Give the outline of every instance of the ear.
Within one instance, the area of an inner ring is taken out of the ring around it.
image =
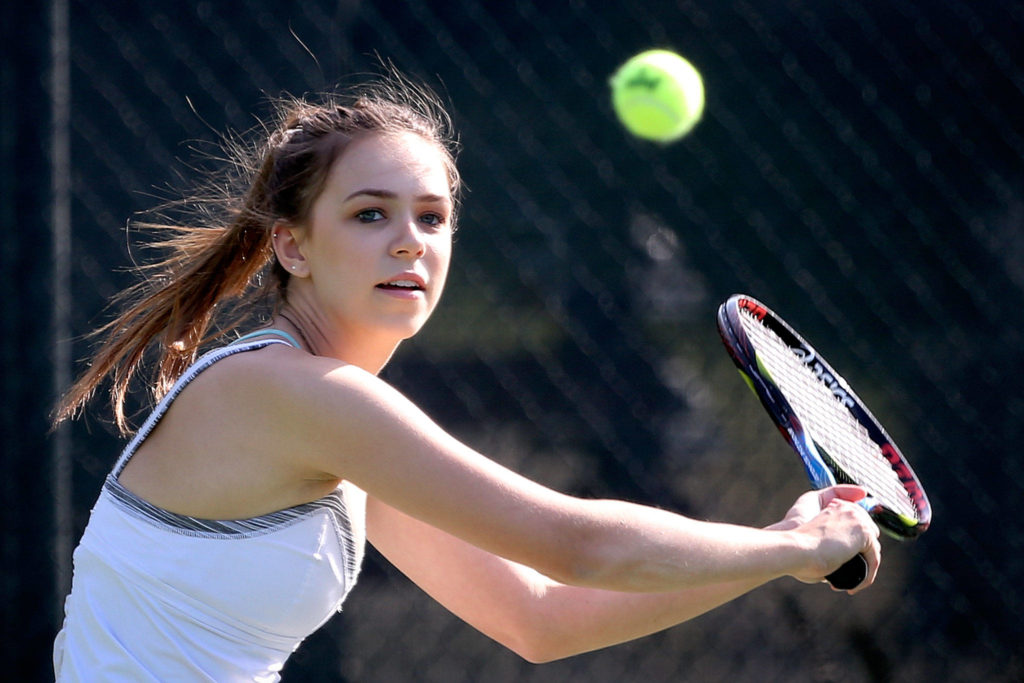
[[[307,262],[303,252],[303,245],[306,234],[304,229],[286,220],[277,220],[272,229],[272,244],[278,261],[281,265],[292,277],[305,277],[309,274]]]

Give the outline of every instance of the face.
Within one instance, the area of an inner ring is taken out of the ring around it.
[[[308,224],[299,230],[299,249],[305,259],[306,276],[302,285],[311,289],[321,316],[333,332],[398,340],[413,336],[429,318],[442,293],[451,257],[453,204],[443,154],[437,145],[413,133],[388,133],[359,138],[349,144],[330,171],[323,190],[312,206]]]

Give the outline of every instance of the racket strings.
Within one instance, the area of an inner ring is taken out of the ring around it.
[[[824,457],[836,465],[838,481],[859,482],[881,503],[892,510],[912,519],[919,519],[917,508],[899,477],[865,427],[818,376],[813,368],[803,362],[790,346],[771,330],[747,312],[741,311],[740,319],[760,361],[785,396],[807,434],[816,444]]]

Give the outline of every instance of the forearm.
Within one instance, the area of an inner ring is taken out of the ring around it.
[[[521,646],[520,654],[533,662],[551,661],[641,638],[695,618],[758,587],[763,582],[748,580],[708,585],[671,593],[626,593],[568,586],[551,582],[539,589],[534,588],[530,611],[531,620],[527,630],[529,634]]]
[[[589,501],[596,511],[590,514],[604,521],[597,525],[594,536],[580,539],[581,565],[569,576],[552,576],[560,583],[618,591],[663,593],[695,588],[708,584],[737,581],[755,585],[792,573],[807,564],[808,550],[802,537],[788,531],[770,531],[729,524],[706,522],[690,519],[664,511],[617,501]]]
[[[699,616],[739,597],[764,584],[764,580],[751,578],[715,583],[668,593],[642,593],[613,591],[560,584],[538,575],[532,579],[529,633],[533,634],[526,646],[524,656],[535,662],[551,661],[637,639],[677,625]],[[786,531],[797,527],[796,521],[785,519],[770,526],[766,530]]]

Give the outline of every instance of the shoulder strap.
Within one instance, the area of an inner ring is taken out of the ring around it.
[[[251,339],[268,335],[272,335],[280,337],[287,341],[290,345],[301,350],[301,346],[295,338],[295,337],[284,331],[274,328],[267,328],[244,335],[231,344],[236,344]]]
[[[168,393],[160,400],[141,427],[123,450],[112,471],[112,477],[118,477],[134,453],[153,430],[182,390],[202,372],[218,361],[237,353],[263,348],[272,344],[289,344],[284,339],[272,338],[250,341],[244,341],[244,337],[226,346],[215,349],[203,355],[179,377]],[[262,331],[254,336],[261,336],[269,331]],[[285,337],[286,333],[274,330]]]

